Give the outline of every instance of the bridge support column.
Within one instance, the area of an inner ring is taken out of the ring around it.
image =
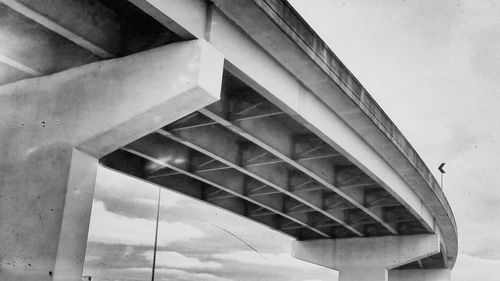
[[[0,87],[0,230],[0,280],[21,281],[50,281],[54,280],[80,281],[83,268],[96,171],[99,158],[173,121],[214,102],[219,98],[222,78],[223,56],[202,39],[188,42],[176,43],[127,57],[95,63],[72,69],[49,76],[24,80]]]
[[[335,239],[325,239],[306,241],[294,241],[292,247],[292,255],[299,259],[334,269],[339,270],[339,281],[388,281],[388,270],[435,254],[440,252],[440,245],[438,236],[434,234],[426,234],[424,235],[392,236],[365,238]]]

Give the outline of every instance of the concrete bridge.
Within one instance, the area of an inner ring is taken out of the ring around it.
[[[81,280],[95,179],[98,163],[230,211],[295,238],[292,254],[297,258],[338,270],[342,281],[383,280],[448,280],[457,255],[457,232],[454,217],[441,188],[413,148],[364,88],[318,36],[286,2],[275,0],[38,0],[0,0],[0,153],[0,280]]]

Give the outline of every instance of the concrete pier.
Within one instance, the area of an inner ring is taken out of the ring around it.
[[[28,79],[0,87],[0,112],[3,120],[0,125],[0,148],[2,159],[0,166],[0,254],[0,280],[81,280],[97,164],[97,160],[104,155],[187,114],[218,100],[222,78],[223,56],[201,39],[187,42],[173,44],[149,51],[118,59],[94,63],[45,77]]]

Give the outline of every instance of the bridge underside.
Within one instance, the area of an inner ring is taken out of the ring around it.
[[[333,109],[302,84],[309,74],[310,61],[298,68],[300,81],[250,38],[233,25],[217,7],[246,14],[256,10],[246,10],[254,1],[209,1],[104,0],[52,1],[1,0],[0,8],[0,112],[6,121],[0,123],[1,147],[4,153],[0,169],[0,184],[3,201],[0,205],[1,235],[0,277],[10,280],[69,280],[81,273],[97,161],[108,167],[175,191],[257,222],[298,240],[296,257],[334,268],[327,259],[316,261],[316,243],[324,243],[330,254],[355,240],[357,245],[379,241],[393,246],[404,240],[432,242],[425,254],[410,258],[394,267],[377,263],[383,257],[371,256],[381,280],[387,280],[387,269],[408,269],[392,271],[388,280],[441,280],[434,276],[449,278],[449,270],[433,272],[450,266],[455,248],[450,256],[450,242],[440,240],[438,222],[449,215],[427,211],[433,196],[422,199],[410,181],[418,182],[399,153],[394,161],[402,167],[391,167],[372,145],[341,119]],[[321,107],[322,120],[331,120],[343,126],[330,126],[328,121],[318,124],[311,113],[311,103]],[[349,253],[379,254],[390,248],[386,247],[366,252],[346,246]],[[329,80],[312,73],[310,77],[328,93],[331,89],[320,82]],[[346,137],[333,140],[325,130],[346,128],[337,135]],[[359,122],[361,129],[368,135],[380,130]],[[33,256],[32,267],[16,258],[22,256]],[[396,249],[388,256],[391,261],[398,251],[416,252],[411,248]],[[355,116],[361,112],[347,108],[343,114]],[[250,52],[255,63],[242,56],[240,52]],[[391,148],[394,144],[385,139],[380,144]],[[258,73],[277,74],[267,80]],[[165,12],[178,17],[178,23],[161,12]],[[337,106],[354,105],[341,99]],[[20,238],[27,247],[17,247]],[[345,280],[362,280],[349,275]],[[357,271],[348,266],[347,274]],[[394,172],[399,168],[409,174]],[[357,144],[346,145],[350,139]]]
[[[225,71],[223,76],[221,100],[174,122],[102,158],[101,163],[108,167],[162,186],[240,215],[301,240],[328,238],[370,237],[392,235],[407,235],[428,233],[418,220],[397,200],[344,156],[275,105],[263,97],[229,72]],[[443,268],[443,256],[439,253],[404,266],[402,268]]]

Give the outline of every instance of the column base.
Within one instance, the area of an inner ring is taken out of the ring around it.
[[[85,254],[98,160],[66,144],[56,143],[48,145],[43,145],[21,154],[19,158],[1,167],[3,171],[9,172],[0,176],[0,222],[0,280],[25,281],[81,280]]]

